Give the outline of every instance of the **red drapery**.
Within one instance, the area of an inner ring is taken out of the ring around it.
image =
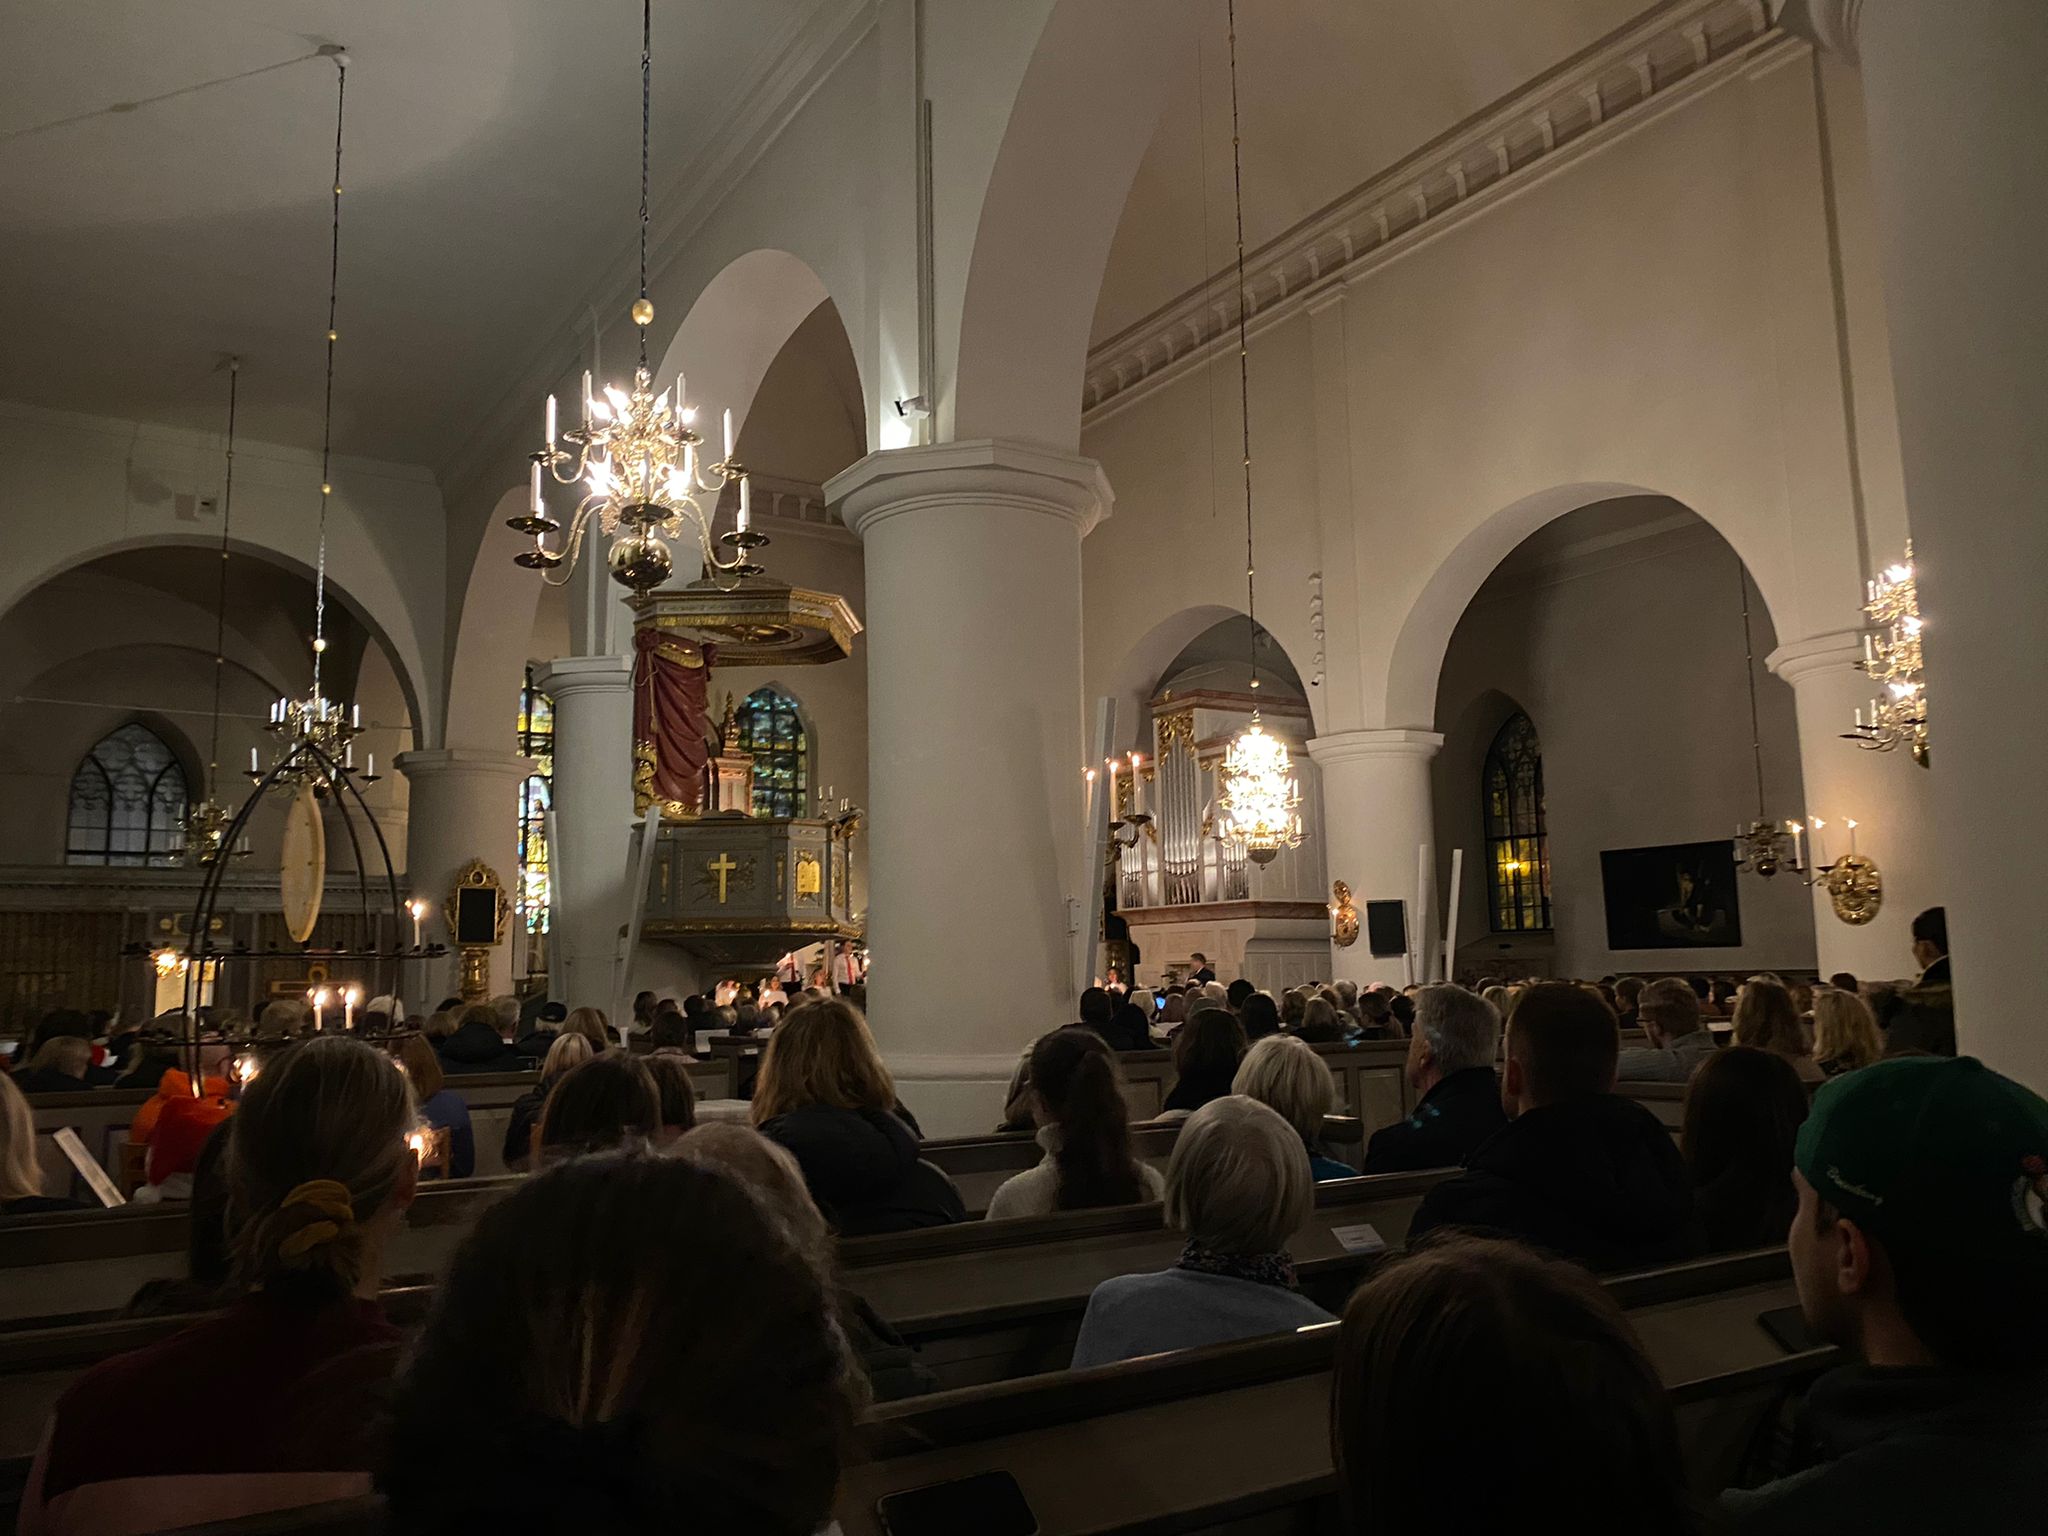
[[[636,808],[643,813],[651,802],[660,802],[666,816],[696,815],[702,810],[709,753],[707,703],[713,648],[652,628],[639,628],[635,634],[634,692],[635,786]]]

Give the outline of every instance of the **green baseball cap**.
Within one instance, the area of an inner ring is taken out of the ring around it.
[[[1972,1058],[1913,1058],[1886,1060],[1845,1074],[1820,1088],[1796,1143],[1795,1165],[1824,1201],[1884,1242],[1924,1249],[1935,1245],[1960,1258],[2048,1260],[2048,1101]]]

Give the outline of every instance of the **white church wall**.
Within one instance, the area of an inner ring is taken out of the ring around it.
[[[1461,966],[1483,970],[1489,962],[1527,961],[1541,973],[1572,976],[1700,970],[1810,969],[1815,963],[1814,918],[1803,888],[1791,878],[1738,875],[1742,944],[1718,949],[1615,951],[1607,945],[1600,858],[1602,850],[1724,839],[1756,810],[1734,557],[1724,541],[1696,520],[1689,526],[1609,549],[1589,560],[1545,566],[1521,579],[1488,586],[1457,627],[1444,666],[1436,715],[1447,739],[1433,766],[1441,891],[1452,847],[1466,849],[1464,897],[1460,905]],[[1493,734],[1515,704],[1530,714],[1543,750],[1555,933],[1546,964],[1543,943],[1489,934],[1480,768]],[[1760,666],[1774,640],[1769,615],[1751,598],[1767,806],[1778,818],[1799,814],[1803,803],[1793,691]]]

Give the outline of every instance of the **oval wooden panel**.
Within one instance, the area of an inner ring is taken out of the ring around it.
[[[326,857],[324,823],[316,796],[309,785],[301,785],[287,813],[280,858],[281,905],[287,928],[295,942],[304,943],[310,938],[322,906]]]

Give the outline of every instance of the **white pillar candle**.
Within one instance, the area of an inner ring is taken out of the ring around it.
[[[591,420],[592,388],[592,380],[590,372],[586,370],[583,375],[582,393],[583,401],[582,419],[584,427],[588,429]]]
[[[722,425],[723,457],[728,463],[733,458],[735,445],[732,410],[728,407],[723,410]]]
[[[554,447],[557,436],[557,417],[558,409],[556,396],[551,394],[546,397],[545,418],[545,438],[550,450]]]
[[[750,477],[742,476],[739,485],[739,502],[737,520],[737,530],[743,534],[748,531],[750,524]]]
[[[259,774],[260,770],[257,750],[253,745],[250,749],[250,766],[249,771],[253,774]]]

